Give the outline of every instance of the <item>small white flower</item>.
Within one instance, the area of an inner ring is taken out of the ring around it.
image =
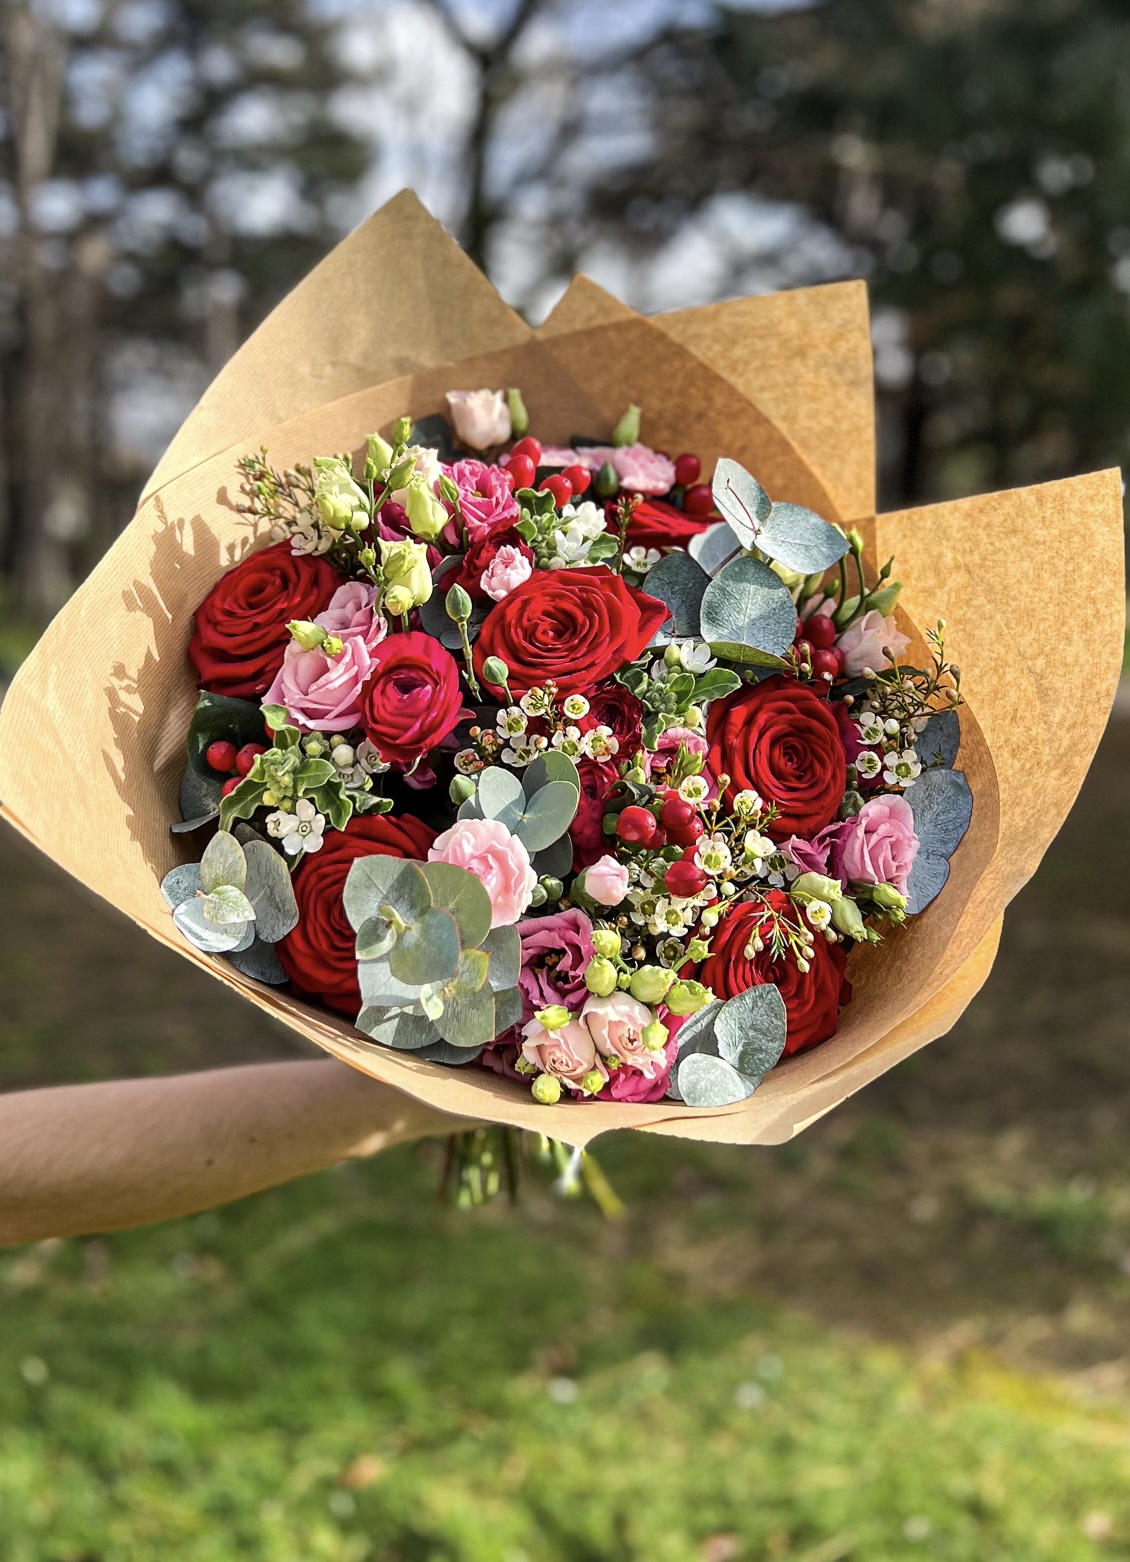
[[[860,715],[856,723],[858,729],[860,741],[866,745],[875,745],[882,741],[884,728],[880,719],[874,712],[864,711]]]
[[[571,758],[575,758],[580,755],[582,748],[580,729],[575,726],[571,725],[554,733],[551,740],[552,747]]]
[[[606,530],[606,521],[603,509],[590,500],[586,500],[577,505],[566,505],[561,513],[568,526],[573,529],[590,542]]]
[[[496,725],[500,735],[509,738],[520,736],[528,729],[528,718],[521,708],[514,706],[499,710],[496,716]]]
[[[887,718],[883,723],[883,730],[889,736],[898,736],[900,733],[900,724],[898,720],[894,718]]]
[[[661,552],[657,549],[646,548],[638,545],[627,550],[624,556],[625,566],[636,573],[645,574],[661,559]]]
[[[905,789],[913,785],[922,770],[914,749],[908,749],[901,752],[888,754],[885,760],[883,779],[887,785],[899,786]]]
[[[743,842],[743,849],[746,855],[756,860],[755,871],[760,871],[760,860],[770,858],[776,849],[771,839],[757,831],[751,830],[746,832]]]
[[[520,709],[529,717],[537,717],[549,714],[551,708],[551,704],[544,689],[536,686],[520,697],[519,702]]]
[[[573,721],[583,719],[589,712],[590,706],[588,700],[582,695],[574,694],[569,696],[564,700],[562,708],[566,717]]]
[[[524,744],[513,744],[502,751],[501,758],[504,763],[514,767],[523,767],[531,763],[538,755],[539,749],[531,743]]]
[[[703,641],[687,640],[680,645],[679,650],[680,664],[685,671],[698,675],[716,667],[716,660],[711,654],[709,645]]]
[[[831,917],[831,909],[827,903],[821,900],[813,900],[805,908],[805,915],[810,925],[821,931],[829,925]]]
[[[352,770],[356,761],[356,756],[353,747],[347,743],[343,743],[334,747],[331,753],[331,760],[335,767],[340,771]]]
[[[683,931],[694,917],[694,909],[688,902],[681,906],[673,900],[665,897],[656,900],[647,924],[650,932],[656,935],[667,933],[678,933]]]
[[[709,783],[702,775],[695,775],[686,778],[679,786],[679,794],[682,799],[696,805],[706,800],[709,793]]]
[[[405,458],[411,458],[414,462],[414,476],[423,480],[428,489],[432,489],[442,474],[438,451],[432,448],[417,446],[408,446],[405,451]],[[407,497],[407,486],[393,493],[390,497],[396,503],[404,505]]]
[[[553,536],[556,551],[551,562],[551,567],[557,568],[574,566],[585,562],[593,539],[586,534],[576,522],[570,522],[567,526],[555,529]]]
[[[879,754],[872,751],[863,751],[858,756],[855,763],[859,775],[865,779],[873,779],[879,774],[882,767],[882,760]]]
[[[757,792],[751,789],[743,789],[736,794],[733,801],[734,810],[740,816],[751,816],[762,811],[764,807],[764,801]]]
[[[581,742],[582,753],[588,757],[598,760],[604,760],[612,757],[619,751],[619,744],[610,727],[602,725],[585,734]]]
[[[695,861],[702,870],[713,877],[731,867],[732,857],[729,845],[721,834],[718,834],[701,839],[695,851]]]
[[[301,798],[297,802],[293,813],[276,812],[268,817],[267,823],[268,833],[280,840],[284,850],[290,855],[321,850],[326,820],[309,799]]]
[[[319,555],[327,551],[332,546],[334,539],[332,532],[320,525],[319,521],[307,512],[289,533],[291,541],[291,553],[296,556]]]

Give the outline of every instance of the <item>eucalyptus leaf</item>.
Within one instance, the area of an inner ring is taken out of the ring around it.
[[[413,423],[409,436],[409,444],[435,450],[441,462],[451,464],[458,459],[458,449],[452,427],[447,418],[440,412],[422,417]]]
[[[701,1050],[711,1052],[715,1051],[714,1032],[715,1023],[722,1008],[721,1001],[715,1000],[693,1014],[685,1018],[677,1034],[678,1056]]]
[[[445,606],[445,593],[435,589],[431,596],[418,609],[421,627],[448,649],[457,651],[461,648],[462,642],[457,623],[448,616]],[[474,604],[467,626],[469,640],[473,642],[487,616],[488,607],[481,604]]]
[[[907,883],[908,913],[916,914],[925,908],[940,892],[949,877],[949,862],[969,827],[973,809],[972,793],[964,772],[939,768],[925,770],[904,795],[910,807],[919,841],[919,849]]]
[[[920,763],[925,767],[952,769],[956,760],[960,745],[960,724],[957,712],[952,710],[938,711],[929,718],[917,736],[915,746]]]
[[[421,984],[406,983],[398,980],[392,975],[387,957],[383,957],[370,961],[358,962],[358,980],[364,1004],[375,1008],[413,1006],[418,1000]]]
[[[718,1055],[748,1079],[757,1079],[775,1065],[783,1052],[786,1040],[787,1024],[785,1005],[777,986],[764,983],[740,993],[724,1003],[714,1022],[714,1033]]]
[[[848,551],[848,541],[840,530],[809,509],[792,503],[774,503],[757,539],[759,549],[787,568],[803,574],[817,574],[832,566]]]
[[[233,835],[221,829],[210,840],[203,853],[200,865],[202,885],[206,892],[210,893],[220,886],[233,886],[242,890],[246,883],[247,867],[243,849]]]
[[[482,819],[484,816],[476,795],[465,800],[460,806],[457,812],[457,819]]]
[[[389,887],[384,903],[392,906],[405,923],[417,923],[432,909],[432,902],[430,888],[419,864],[413,861],[400,861],[400,871]]]
[[[706,588],[701,604],[701,634],[708,642],[731,642],[779,657],[792,643],[797,623],[797,614],[787,587],[769,567],[756,559],[743,555],[725,566]]]
[[[455,865],[438,862],[420,863],[420,870],[428,884],[433,904],[452,913],[458,926],[461,944],[466,948],[479,947],[490,931],[492,912],[490,897],[477,875]]]
[[[291,932],[298,924],[299,912],[288,867],[276,850],[265,842],[251,840],[243,848],[247,868],[246,893],[254,909],[257,935],[261,940],[273,944]]]
[[[720,659],[741,665],[764,669],[767,673],[773,671],[788,671],[790,664],[782,657],[765,652],[755,648],[728,641],[715,640],[708,643],[711,654]]]
[[[713,575],[743,547],[740,540],[728,523],[724,521],[710,526],[702,532],[691,538],[688,547],[689,554],[704,570],[708,575]]]
[[[197,904],[201,906],[205,919],[210,923],[229,926],[254,921],[254,908],[243,892],[234,885],[221,884],[198,900]]]
[[[245,976],[267,985],[276,986],[285,985],[289,979],[275,952],[274,945],[255,936],[249,948],[230,950],[228,957],[232,965]]]
[[[533,858],[533,868],[539,878],[547,876],[564,880],[572,868],[573,858],[573,843],[571,837],[566,833],[548,847],[539,852]]]
[[[573,786],[579,793],[580,787],[579,773],[575,764],[569,756],[555,750],[550,750],[534,759],[523,773],[522,786],[527,799],[551,782],[563,782]]]
[[[460,944],[458,928],[454,916],[446,910],[431,908],[402,932],[387,956],[390,972],[398,981],[413,984],[448,980],[456,975],[460,958]]]
[[[460,1047],[485,1046],[495,1038],[495,999],[487,985],[481,991],[453,997],[446,1003],[443,1013],[435,1023],[442,1038]]]
[[[521,939],[516,927],[509,925],[492,929],[482,944],[483,951],[489,956],[489,980],[491,988],[497,993],[517,986],[521,965]]]
[[[364,922],[356,934],[355,951],[358,960],[375,960],[387,954],[396,941],[396,931],[392,923],[378,913]]]
[[[426,1060],[450,1066],[463,1066],[476,1060],[481,1055],[482,1047],[464,1048],[443,1040],[437,1040],[427,1047],[420,1050],[416,1056]]]
[[[516,986],[495,994],[495,1036],[497,1037],[521,1022],[523,1011],[523,997],[520,989]]]
[[[161,883],[161,891],[170,908],[175,910],[178,906],[195,897],[203,888],[199,863],[194,862],[177,866],[165,875]]]
[[[759,483],[738,463],[726,457],[717,461],[712,486],[715,507],[729,524],[744,547],[753,547],[757,545],[760,532],[770,514],[772,506],[769,497]]]
[[[513,831],[522,815],[524,795],[522,783],[512,771],[500,766],[488,766],[479,774],[477,796],[478,804],[485,818],[500,822],[509,830]]]
[[[185,819],[181,822],[175,823],[169,827],[172,834],[188,834],[213,823],[220,818],[218,809],[209,813]]]
[[[681,1098],[686,1105],[693,1107],[721,1107],[737,1103],[751,1096],[760,1081],[746,1079],[724,1059],[706,1053],[694,1052],[682,1057],[676,1068],[678,1090]]]
[[[680,549],[667,553],[649,571],[646,578],[646,591],[648,595],[666,603],[671,609],[674,621],[664,626],[667,636],[697,636],[699,632],[700,605],[711,576],[687,553]]]
[[[343,905],[350,924],[357,931],[369,917],[379,914],[381,905],[388,901],[391,888],[404,867],[404,859],[380,854],[375,854],[356,859],[349,870],[343,894]]]
[[[460,954],[458,970],[455,977],[445,990],[445,997],[453,997],[481,991],[487,983],[490,961],[488,953],[481,949],[464,949]]]
[[[364,1007],[354,1022],[358,1028],[380,1044],[395,1050],[418,1051],[434,1043],[437,1039],[436,1027],[425,1016],[397,1010],[390,1013],[383,1009]]]
[[[567,832],[579,806],[579,791],[566,781],[551,781],[542,787],[528,800],[526,812],[522,816],[514,832],[530,854],[544,850]]]
[[[182,819],[187,823],[217,815],[222,793],[222,781],[218,776],[201,774],[192,764],[186,764],[179,790],[179,803]]]
[[[173,912],[174,921],[183,934],[201,951],[207,953],[226,953],[237,949],[240,945],[249,946],[254,937],[253,926],[245,922],[222,924],[211,921],[205,916],[203,899],[197,897],[186,901],[175,908]]]

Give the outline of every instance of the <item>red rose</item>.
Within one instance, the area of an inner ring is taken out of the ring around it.
[[[779,842],[795,834],[809,839],[836,817],[846,786],[845,752],[837,723],[828,708],[828,703],[791,678],[777,674],[710,705],[707,726],[709,745],[707,767],[713,775],[727,774],[732,778],[728,796],[748,788],[779,807],[778,816],[766,827],[768,835]]]
[[[643,709],[639,699],[621,684],[613,680],[607,680],[590,695],[590,712],[579,724],[584,733],[606,725],[619,743],[618,757],[622,758],[633,753],[640,745]]]
[[[201,686],[210,692],[249,700],[266,693],[280,668],[290,636],[286,625],[294,619],[311,620],[324,610],[343,577],[322,557],[294,554],[287,540],[253,553],[223,575],[194,613],[195,630],[187,652],[196,668]]]
[[[517,696],[552,679],[561,695],[590,692],[594,686],[637,657],[671,612],[666,605],[632,588],[605,566],[539,572],[507,596],[488,615],[474,649],[474,664],[479,675],[486,657],[497,656],[508,665],[510,687]]]
[[[634,510],[627,534],[627,545],[649,548],[663,548],[684,547],[694,537],[718,522],[717,515],[691,516],[676,507],[661,500],[645,499]],[[615,530],[615,508],[613,504],[610,525]]]
[[[772,983],[779,988],[787,1013],[787,1036],[784,1055],[791,1055],[827,1040],[837,1031],[839,1008],[851,1001],[851,985],[845,976],[847,956],[843,943],[831,944],[817,934],[808,972],[801,972],[791,952],[774,962],[766,936],[766,950],[748,959],[744,951],[766,916],[765,901],[746,901],[728,910],[712,936],[712,952],[697,973],[698,979],[713,990],[718,999],[728,999],[756,985]],[[796,916],[788,897],[780,891],[770,891],[766,901],[776,914]]]
[[[457,666],[451,654],[431,635],[416,631],[390,634],[373,652],[374,670],[361,689],[362,724],[367,736],[386,762],[407,769],[450,733],[459,720],[462,704]]]
[[[460,568],[449,572],[442,577],[439,588],[445,595],[452,585],[457,583],[464,587],[474,601],[487,603],[492,600],[481,586],[481,578],[501,547],[507,546],[514,547],[533,565],[534,556],[532,550],[511,524],[495,525],[469,545]]]
[[[413,816],[355,815],[343,831],[326,831],[322,848],[315,854],[307,854],[292,879],[300,917],[297,927],[274,947],[295,989],[354,1019],[361,1008],[355,953],[355,933],[344,910],[343,891],[353,861],[374,854],[423,861],[434,838],[434,832]]]
[[[619,778],[615,765],[582,758],[577,765],[580,782],[580,798],[577,812],[569,828],[574,850],[573,863],[574,872],[578,872],[594,863],[609,849],[611,844],[603,834],[602,826],[608,792]]]

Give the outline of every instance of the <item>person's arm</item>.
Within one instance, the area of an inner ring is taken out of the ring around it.
[[[433,1109],[338,1062],[331,1060],[254,1065],[169,1077],[59,1087],[0,1095],[0,1246],[59,1236],[86,1234],[151,1223],[213,1207],[350,1158],[371,1155],[400,1142],[458,1131],[468,1124]]]

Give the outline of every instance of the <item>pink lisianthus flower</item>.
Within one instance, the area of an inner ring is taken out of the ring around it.
[[[511,432],[511,419],[504,391],[482,388],[471,391],[450,391],[445,394],[456,434],[465,446],[477,450],[485,450],[509,440]]]
[[[511,490],[509,480],[501,468],[472,458],[468,458],[441,469],[455,483],[459,491],[459,509],[469,541],[475,542],[500,523],[516,519],[521,512]]]
[[[522,1056],[540,1070],[557,1078],[572,1092],[582,1094],[584,1077],[595,1071],[607,1081],[608,1071],[598,1054],[588,1026],[574,1019],[555,1031],[548,1031],[536,1020],[532,1020],[522,1028]]]
[[[493,601],[500,601],[531,577],[533,570],[532,561],[516,546],[505,545],[500,547],[480,578],[480,587]]]
[[[594,955],[591,920],[576,907],[545,916],[531,918],[518,923],[521,942],[521,964],[519,984],[523,1002],[523,1019],[528,1021],[536,1010],[558,1004],[576,1012],[588,994],[584,982],[584,972]]]
[[[638,443],[628,446],[584,446],[574,450],[553,448],[543,449],[541,464],[547,466],[582,465],[595,472],[610,462],[625,490],[643,495],[664,495],[674,487],[676,474],[673,462],[666,456]]]
[[[583,891],[596,902],[607,907],[618,905],[627,894],[629,883],[627,867],[610,854],[605,854],[585,870],[583,877]]]
[[[337,589],[324,611],[315,618],[314,622],[326,629],[328,633],[344,641],[359,637],[363,639],[371,651],[386,637],[388,625],[384,618],[373,611],[374,588],[359,581],[349,581]]]
[[[834,824],[821,831],[810,841],[794,835],[781,843],[781,852],[802,873],[810,872],[825,875],[829,873],[829,853],[840,828],[840,824]]]
[[[878,673],[892,665],[888,651],[893,651],[895,657],[900,657],[910,643],[909,638],[897,629],[894,617],[883,615],[876,610],[870,610],[844,631],[836,642],[845,659],[844,672],[849,677],[860,677],[868,667]]]
[[[293,725],[307,732],[346,732],[361,725],[361,692],[374,667],[372,648],[363,629],[342,640],[341,654],[330,656],[322,647],[304,651],[295,639],[287,647],[282,665],[262,703],[284,706]],[[381,631],[374,644],[383,638],[385,626],[381,619]],[[319,615],[319,625],[328,614]],[[375,616],[367,609],[370,620]]]
[[[885,795],[869,800],[857,815],[839,824],[828,855],[828,871],[846,886],[853,884],[879,885],[887,882],[904,894],[919,848],[911,807],[903,796]]]
[[[651,1079],[665,1062],[663,1050],[651,1051],[643,1044],[642,1031],[654,1019],[653,1013],[648,1007],[624,992],[615,992],[607,997],[590,996],[582,1007],[580,1018],[587,1027],[599,1054],[606,1059],[617,1058],[623,1067],[629,1067]]]
[[[449,863],[473,873],[480,879],[490,898],[492,909],[492,927],[514,924],[528,907],[537,879],[525,846],[499,821],[494,820],[460,819],[449,829],[437,837],[428,853],[429,860]]]
[[[666,1095],[672,1066],[677,1055],[677,1041],[671,1036],[662,1051],[651,1054],[655,1061],[655,1072],[650,1076],[635,1068],[628,1066],[612,1071],[608,1084],[601,1093],[601,1099],[609,1099],[634,1104],[645,1104],[657,1102]]]

